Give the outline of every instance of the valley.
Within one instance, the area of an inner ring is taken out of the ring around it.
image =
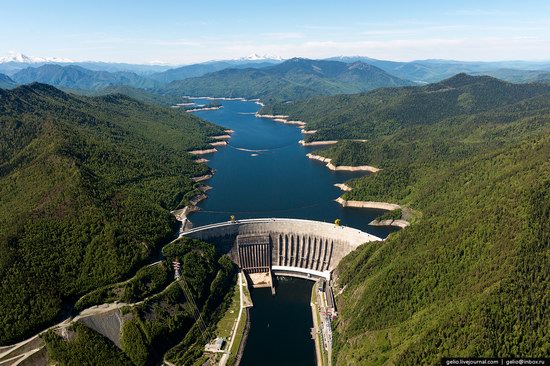
[[[548,357],[549,347],[550,129],[550,64],[545,61],[459,61],[439,59],[396,61],[357,56],[311,58],[250,55],[244,58],[215,60],[183,65],[113,63],[18,55],[0,59],[0,365],[282,365],[436,365],[451,357],[499,358]]]

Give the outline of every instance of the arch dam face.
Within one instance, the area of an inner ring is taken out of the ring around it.
[[[243,271],[251,276],[256,274],[273,272],[274,274],[298,277],[315,280],[319,278],[330,279],[330,273],[337,266],[341,259],[364,243],[374,241],[381,241],[382,239],[357,229],[316,221],[297,219],[246,219],[201,226],[184,232],[181,236],[197,239],[215,244],[224,251],[228,253],[231,258]]]

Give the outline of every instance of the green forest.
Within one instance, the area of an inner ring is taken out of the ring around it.
[[[368,243],[346,257],[336,270],[338,286],[346,289],[337,298],[339,313],[334,332],[334,362],[339,365],[414,365],[419,364],[436,365],[444,355],[465,357],[548,356],[550,348],[550,245],[550,86],[542,84],[514,85],[490,78],[458,75],[448,80],[423,87],[378,90],[367,94],[316,98],[307,101],[274,106],[272,110],[307,122],[307,129],[319,129],[312,139],[345,139],[337,144],[315,152],[333,159],[336,164],[357,165],[366,164],[383,168],[380,172],[347,182],[354,189],[344,194],[346,199],[383,201],[401,204],[418,212],[411,226],[391,235],[382,243]],[[344,141],[349,138],[364,138],[367,142]]]
[[[9,344],[33,334],[69,314],[75,301],[87,292],[130,277],[162,243],[173,236],[176,223],[169,210],[184,206],[194,187],[190,177],[205,174],[208,168],[194,162],[186,151],[208,146],[209,136],[222,133],[222,129],[182,112],[143,103],[121,94],[96,97],[85,97],[68,94],[48,85],[34,83],[11,90],[0,90],[0,261],[0,344]]]
[[[389,74],[375,66],[360,62],[349,64],[336,61],[294,58],[279,64],[258,69],[254,68],[230,68],[183,80],[177,80],[157,88],[156,91],[162,94],[179,96],[183,95],[204,96],[229,97],[259,98],[268,103],[292,100],[299,100],[320,95],[332,95],[346,93],[357,93],[383,87],[414,85],[413,82],[399,78]]]
[[[318,133],[305,136],[308,141],[338,139],[339,143],[314,151],[338,165],[372,165],[382,170],[347,182],[352,190],[343,194],[344,199],[392,202],[403,206],[403,210],[390,211],[379,218],[396,219],[404,212],[413,212],[411,225],[380,242],[367,243],[343,259],[335,272],[338,315],[334,325],[334,363],[338,365],[436,365],[445,356],[511,357],[538,357],[550,354],[550,138],[550,86],[546,84],[512,84],[489,77],[458,76],[427,86],[380,89],[363,94],[327,96],[265,106],[261,112],[288,115]],[[30,336],[76,311],[105,302],[144,302],[123,308],[122,350],[81,324],[72,325],[72,340],[65,341],[52,331],[44,335],[50,359],[60,364],[153,365],[164,359],[175,364],[202,364],[204,345],[230,301],[235,279],[235,265],[208,243],[182,238],[163,247],[163,260],[150,266],[152,255],[173,238],[177,223],[169,211],[183,207],[198,190],[190,178],[207,173],[208,167],[193,162],[189,150],[203,148],[223,130],[182,111],[163,107],[162,99],[142,97],[146,104],[127,95],[79,96],[37,83],[0,92],[0,294],[0,344],[9,344]],[[182,263],[182,274],[208,327],[204,334],[199,327],[181,282],[174,282],[170,262],[176,259]]]
[[[188,103],[192,101],[179,95],[172,95],[156,93],[150,90],[146,90],[130,86],[122,85],[110,85],[110,86],[97,90],[87,91],[89,90],[68,90],[78,94],[93,96],[102,96],[112,94],[123,94],[144,103],[157,104],[162,106],[171,107],[181,103]]]
[[[550,226],[550,137],[549,133],[535,138],[527,138],[524,142],[457,162],[440,171],[413,184],[415,192],[409,203],[413,208],[422,212],[422,217],[411,226],[391,236],[382,244],[366,244],[342,260],[337,271],[339,286],[347,288],[338,299],[340,313],[335,332],[335,359],[337,364],[417,364],[436,365],[443,356],[494,357],[519,356],[546,356],[550,350],[549,318],[550,292],[549,240]]]
[[[121,332],[121,349],[116,348],[109,340],[79,323],[74,324],[72,330],[76,335],[67,342],[51,330],[44,336],[50,359],[64,365],[76,364],[81,365],[119,364],[124,365],[155,365],[164,359],[177,364],[188,364],[201,363],[204,345],[213,337],[215,325],[229,304],[232,296],[231,290],[236,282],[236,267],[227,256],[221,255],[213,245],[196,240],[181,238],[163,247],[164,260],[157,270],[162,268],[167,269],[174,259],[182,263],[182,276],[188,286],[202,317],[208,328],[205,334],[198,329],[191,302],[185,295],[181,281],[173,281],[160,292],[147,298],[137,306],[128,306],[122,309],[123,324]],[[146,272],[151,272],[151,267],[145,267]],[[173,272],[169,270],[169,274],[173,277]],[[142,272],[139,278],[144,277]]]
[[[76,302],[74,307],[76,311],[81,311],[92,306],[107,303],[111,303],[117,301],[127,303],[132,303],[137,302],[163,290],[173,279],[170,267],[170,263],[161,262],[156,264],[146,266],[138,270],[135,276],[130,279],[123,282],[102,287],[88,293],[83,296]]]

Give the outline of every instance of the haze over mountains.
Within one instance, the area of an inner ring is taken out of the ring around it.
[[[237,66],[243,64],[254,64],[264,62],[267,64],[277,63],[283,61],[281,57],[269,54],[265,55],[252,54],[247,56],[228,60],[213,60],[195,64],[185,65],[172,65],[163,63],[137,64],[111,62],[93,61],[77,61],[66,58],[54,57],[42,57],[30,56],[19,53],[12,53],[7,56],[0,57],[0,72],[11,75],[18,71],[28,67],[38,67],[47,64],[71,65],[80,66],[91,70],[116,72],[117,71],[128,71],[146,75],[157,73],[168,70],[181,68],[186,66],[205,65],[207,72],[217,71],[222,68],[214,66],[219,63],[226,66]],[[207,65],[211,66],[210,70]]]
[[[184,66],[149,75],[151,79],[166,83],[174,81],[181,80],[193,77],[197,77],[214,72],[232,68],[240,69],[247,68],[260,68],[274,65],[280,61],[272,60],[258,59],[260,60],[241,60],[215,61]]]
[[[229,60],[216,60],[177,67],[165,65],[137,65],[121,63],[91,62],[77,62],[63,58],[44,58],[17,54],[0,58],[0,71],[17,83],[22,84],[37,81],[68,89],[85,90],[95,90],[120,85],[143,88],[162,93],[182,92],[186,94],[218,95],[263,98],[276,94],[277,98],[296,99],[296,95],[310,96],[367,91],[375,88],[436,82],[460,73],[475,75],[487,75],[513,82],[542,82],[550,80],[550,62],[505,61],[501,62],[467,62],[448,60],[422,60],[407,62],[380,60],[359,56],[340,56],[322,60],[295,59],[284,61],[279,56],[253,54],[246,57]],[[8,88],[14,85],[5,80],[2,85]],[[231,87],[222,85],[231,82]],[[287,66],[276,67],[279,63]],[[205,77],[194,80],[187,79]]]
[[[48,64],[35,68],[30,67],[17,72],[11,77],[17,82],[21,84],[26,84],[34,82],[39,82],[49,84],[54,86],[72,89],[92,90],[104,88],[113,85],[124,85],[143,88],[151,88],[157,86],[154,81],[143,77],[132,72],[124,71],[111,72],[105,71],[95,71],[74,65],[64,66],[53,64]]]
[[[509,81],[525,82],[534,80],[540,75],[550,74],[550,62],[503,61],[501,62],[475,62],[448,60],[420,60],[408,62],[400,62],[374,59],[366,57],[356,56],[341,56],[328,59],[350,63],[360,61],[374,65],[382,69],[387,72],[397,76],[415,81],[427,83],[439,81],[460,73],[466,73],[474,75],[489,75]]]
[[[412,82],[395,77],[374,66],[359,62],[348,64],[342,62],[294,58],[277,65],[256,69],[228,69],[198,77],[173,82],[160,89],[169,94],[175,94],[209,96],[219,96],[287,100],[302,99],[317,95],[327,95],[362,92],[382,87],[413,85]]]

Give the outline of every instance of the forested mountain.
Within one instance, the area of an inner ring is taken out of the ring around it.
[[[191,311],[190,300],[181,283],[173,282],[172,260],[180,260],[182,264],[181,274],[185,279],[191,293],[205,323],[209,325],[211,332],[215,332],[216,324],[224,314],[232,296],[226,297],[235,284],[237,267],[227,256],[221,256],[214,245],[186,238],[181,238],[163,247],[165,259],[162,263],[141,269],[138,274],[155,270],[154,281],[161,291],[149,296],[139,292],[145,290],[151,282],[142,277],[129,286],[127,282],[122,282],[127,288],[116,293],[125,297],[128,293],[142,295],[132,300],[144,300],[140,304],[123,308],[124,320],[120,336],[120,348],[116,347],[111,341],[79,323],[74,324],[70,329],[76,336],[68,342],[52,330],[43,337],[46,341],[49,359],[61,365],[129,365],[140,366],[157,365],[166,360],[174,364],[203,364],[208,357],[203,356],[204,344],[210,340],[205,339]],[[104,287],[89,295],[104,291]]]
[[[308,129],[317,130],[316,134],[307,136],[305,140],[326,140],[346,138],[372,138],[376,136],[383,136],[413,125],[429,125],[447,118],[470,115],[511,105],[530,98],[549,95],[550,91],[550,84],[513,84],[486,76],[472,76],[465,74],[459,74],[453,77],[438,83],[417,87],[380,89],[367,93],[352,95],[341,95],[330,97],[318,97],[310,100],[276,104],[262,109],[263,113],[290,115],[291,119],[307,121]]]
[[[474,75],[487,75],[508,81],[515,82],[526,82],[547,80],[547,76],[550,72],[550,62],[505,61],[487,62],[473,62],[446,60],[421,60],[405,62],[381,60],[365,57],[356,56],[349,57],[344,56],[329,58],[328,60],[340,61],[349,63],[358,62],[364,62],[375,66],[393,75],[406,79],[425,83],[440,81],[459,73],[466,73]]]
[[[206,173],[207,167],[193,162],[186,150],[208,146],[208,135],[221,133],[221,129],[185,113],[142,103],[121,94],[91,98],[68,94],[47,85],[36,83],[11,90],[0,90],[0,250],[0,344],[10,343],[34,333],[62,315],[77,296],[126,276],[148,257],[159,243],[172,235],[175,222],[169,210],[184,205],[190,195],[196,194],[190,177]]]
[[[470,75],[486,75],[495,77],[503,80],[517,83],[536,82],[550,82],[550,69],[540,70],[528,70],[508,69],[503,68],[503,69],[488,70],[483,72],[471,72]]]
[[[11,78],[4,74],[0,74],[0,89],[7,89],[15,87],[17,85]]]
[[[334,61],[325,61],[294,58],[274,66],[266,67],[259,69],[226,69],[199,77],[173,82],[161,88],[163,92],[170,94],[202,96],[233,97],[258,98],[265,100],[290,100],[303,99],[317,95],[328,95],[366,91],[381,87],[412,85],[412,82],[395,77],[374,66],[358,62],[350,64]]]
[[[62,66],[54,64],[47,64],[36,68],[30,67],[17,72],[11,78],[21,84],[36,82],[44,83],[58,87],[72,89],[95,90],[107,87],[113,85],[124,85],[142,88],[149,88],[158,85],[154,81],[147,79],[132,72],[128,72],[120,71],[116,72],[100,71],[94,71],[77,66],[72,65],[66,66]]]
[[[339,315],[335,330],[335,360],[338,365],[403,365],[438,364],[443,356],[495,357],[518,356],[546,356],[549,350],[550,300],[550,87],[546,85],[515,85],[490,78],[459,75],[440,83],[421,87],[379,90],[359,95],[315,98],[309,101],[276,106],[275,111],[306,121],[309,129],[318,129],[322,139],[366,137],[368,142],[343,141],[317,153],[334,159],[335,164],[372,165],[383,168],[380,172],[348,182],[353,190],[343,195],[346,199],[400,203],[411,211],[412,226],[391,235],[382,243],[366,244],[343,260],[336,271],[338,286],[345,289],[338,297]]]
[[[156,104],[163,106],[174,106],[179,103],[185,103],[191,101],[179,95],[169,95],[152,92],[154,91],[123,85],[113,85],[97,90],[90,90],[86,91],[80,90],[73,90],[74,93],[90,96],[102,96],[112,94],[122,94],[145,103]]]
[[[231,68],[237,69],[252,68],[261,68],[274,65],[276,61],[248,62],[241,63],[234,61],[217,61],[213,62],[208,62],[183,66],[182,67],[174,68],[161,72],[150,75],[149,78],[160,82],[167,83],[178,80],[181,80],[193,77],[198,77],[210,73]]]

